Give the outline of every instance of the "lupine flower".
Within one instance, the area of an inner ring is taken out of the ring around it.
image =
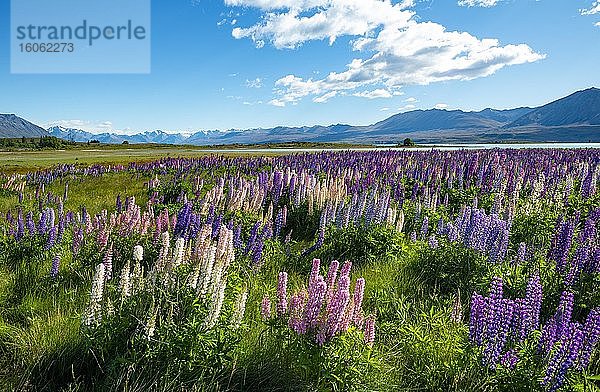
[[[59,255],[55,255],[53,259],[50,274],[51,278],[55,279],[58,276],[60,264],[60,257]]]
[[[287,286],[288,276],[286,272],[280,272],[279,277],[277,295],[277,315],[280,317],[284,315],[288,311],[287,294]]]
[[[102,264],[103,263],[105,267],[105,274],[106,280],[110,280],[112,277],[112,271],[113,267],[112,262],[113,257],[112,244],[106,251],[103,260]]]
[[[248,290],[243,290],[238,296],[234,306],[234,310],[231,323],[234,328],[235,329],[239,328],[242,322],[244,316],[246,304],[248,296]]]
[[[271,303],[270,298],[266,295],[265,295],[262,300],[261,305],[261,315],[264,321],[271,318]]]
[[[102,304],[104,293],[105,272],[105,268],[103,264],[99,264],[96,268],[95,274],[92,283],[90,298],[90,302],[83,320],[83,324],[87,326],[98,326],[102,320]]]
[[[515,349],[510,349],[512,350],[508,350],[502,357],[501,360],[501,364],[505,367],[510,370],[514,369],[518,361],[518,357],[517,353]]]
[[[364,341],[367,346],[372,347],[373,344],[375,339],[375,318],[374,316],[370,316],[365,320],[364,333]]]

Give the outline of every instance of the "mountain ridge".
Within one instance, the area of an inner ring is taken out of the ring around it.
[[[78,129],[55,126],[47,130],[49,135],[80,142],[95,140],[105,143],[152,143],[202,145],[275,143],[288,142],[324,142],[397,143],[408,137],[419,143],[470,143],[519,141],[544,142],[586,142],[591,141],[600,142],[600,88],[590,87],[538,107],[521,107],[510,109],[498,109],[488,108],[477,111],[434,109],[419,109],[395,114],[371,125],[357,126],[346,124],[319,125],[295,127],[279,126],[271,128],[236,129],[222,130],[201,130],[190,134],[170,133],[159,130],[146,131],[130,135],[111,133],[96,134]]]

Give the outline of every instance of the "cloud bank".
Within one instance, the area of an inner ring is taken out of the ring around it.
[[[226,5],[249,7],[260,10],[262,18],[250,27],[234,27],[231,34],[237,39],[251,39],[259,49],[268,43],[279,49],[296,49],[306,42],[326,40],[332,46],[339,37],[352,37],[350,49],[358,55],[341,70],[331,72],[324,78],[305,78],[291,74],[281,77],[275,84],[275,97],[270,103],[276,106],[296,103],[306,97],[313,97],[313,102],[322,103],[336,96],[349,94],[369,98],[388,98],[398,94],[399,89],[407,85],[420,85],[453,80],[470,80],[491,75],[507,66],[535,62],[546,57],[523,43],[503,45],[496,39],[480,39],[466,32],[450,31],[440,24],[427,21],[420,21],[413,9],[414,0],[406,0],[395,4],[388,0],[225,0]],[[460,0],[466,3],[496,3],[492,0]]]

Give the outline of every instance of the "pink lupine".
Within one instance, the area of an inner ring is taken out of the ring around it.
[[[346,261],[343,266],[340,273],[340,277],[343,276],[348,276],[350,275],[350,271],[352,266],[352,262],[350,261]]]
[[[364,341],[367,346],[372,347],[375,337],[375,316],[371,315],[371,316],[367,317],[365,321],[364,332]]]
[[[335,284],[339,267],[339,262],[335,259],[331,264],[327,275],[326,282],[328,288],[326,296],[326,304],[329,304],[333,296],[334,292]]]
[[[290,300],[289,313],[289,317],[288,324],[291,329],[298,333],[302,330],[302,318],[305,310],[307,294],[306,291],[301,291],[300,293],[292,295]]]
[[[265,294],[261,303],[261,315],[263,319],[263,320],[267,320],[271,318],[271,303],[270,298],[266,295]]]
[[[353,322],[358,325],[359,318],[362,317],[361,312],[362,304],[364,296],[365,282],[365,278],[360,278],[356,280],[354,293],[353,298],[354,307],[354,311],[352,317]]]
[[[317,325],[318,317],[320,313],[327,288],[322,276],[318,275],[315,280],[315,282],[309,288],[307,304],[306,304],[303,322],[301,328],[301,332],[302,334],[306,333],[309,329],[313,329]]]
[[[339,280],[337,291],[328,309],[327,323],[322,327],[326,329],[326,338],[329,339],[333,337],[339,330],[341,326],[342,319],[346,310],[346,308],[350,299],[349,289],[350,283],[350,278],[346,275],[342,275]]]
[[[309,285],[312,285],[316,280],[319,275],[320,265],[320,259],[319,259],[314,258],[312,263],[312,267],[310,276]]]

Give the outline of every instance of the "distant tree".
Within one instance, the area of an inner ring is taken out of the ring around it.
[[[87,143],[92,144],[100,144],[100,141],[95,139],[93,140],[91,140]]]
[[[405,138],[403,141],[403,146],[408,147],[414,146],[416,145],[414,141],[413,140],[409,138]]]
[[[130,143],[126,140],[125,140],[121,143],[124,145],[128,145]]]

